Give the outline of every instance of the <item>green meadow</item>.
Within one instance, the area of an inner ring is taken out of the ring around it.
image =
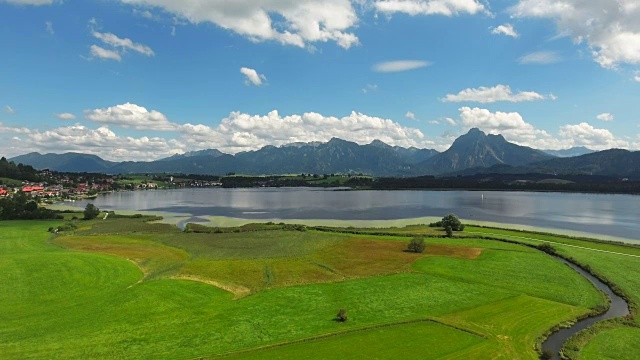
[[[433,359],[537,359],[537,344],[552,327],[581,317],[605,304],[605,298],[587,280],[561,262],[534,248],[480,237],[492,237],[527,243],[553,242],[559,252],[588,265],[621,288],[635,304],[640,301],[639,258],[632,256],[638,248],[572,239],[566,237],[471,227],[454,238],[441,238],[442,230],[418,226],[390,229],[359,229],[358,233],[332,232],[272,224],[252,225],[209,231],[183,232],[173,226],[148,222],[149,218],[109,217],[105,220],[79,221],[75,230],[54,235],[46,231],[61,222],[17,221],[0,224],[0,359],[45,358],[176,358],[289,359],[308,358],[331,359],[410,358]],[[575,356],[583,359],[620,358],[639,353],[640,333],[634,320],[614,324],[577,339]],[[404,252],[412,234],[426,236],[426,250],[421,254]],[[334,319],[339,309],[347,309],[349,321],[339,322]]]

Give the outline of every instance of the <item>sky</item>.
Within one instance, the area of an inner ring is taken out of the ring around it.
[[[128,0],[0,0],[0,149],[0,156],[10,157],[35,151],[43,153],[84,152],[110,160],[151,160],[189,151],[214,148],[230,154],[294,142],[329,141],[333,136],[366,145],[377,138],[391,145],[446,150],[456,138],[475,126],[488,133],[501,134],[511,142],[540,149],[564,149],[581,145],[595,150],[622,148],[640,151],[640,20],[640,0]]]

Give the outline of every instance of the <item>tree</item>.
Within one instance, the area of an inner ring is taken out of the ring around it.
[[[453,231],[451,227],[452,226],[447,226],[445,229],[445,230],[447,237],[453,237]]]
[[[335,320],[339,322],[346,322],[348,319],[347,309],[340,309],[337,315],[336,316]]]
[[[84,220],[92,220],[96,218],[100,213],[100,210],[91,203],[90,203],[85,207],[84,214]]]
[[[409,242],[407,250],[416,253],[423,253],[425,249],[425,243],[424,238],[416,237]]]
[[[464,226],[456,215],[452,214],[449,214],[443,218],[440,225],[446,229],[447,227],[451,227],[452,231],[462,231],[464,230]]]

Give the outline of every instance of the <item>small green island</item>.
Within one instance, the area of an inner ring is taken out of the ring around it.
[[[552,356],[542,351],[542,342],[555,330],[607,309],[609,300],[584,277],[548,253],[568,258],[604,281],[629,302],[631,315],[602,322],[571,338],[563,349],[563,357],[574,359],[635,359],[640,352],[640,324],[637,318],[637,305],[640,301],[640,246],[540,233],[461,225],[446,216],[441,223],[392,228],[345,228],[269,222],[233,227],[209,227],[189,223],[184,231],[146,215],[126,216],[89,207],[85,213],[59,213],[65,219],[0,221],[0,359],[49,358],[295,359],[306,358],[329,359],[413,358],[428,359],[538,359]]]

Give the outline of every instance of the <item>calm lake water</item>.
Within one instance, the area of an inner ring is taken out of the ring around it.
[[[389,220],[435,216],[440,217],[449,213],[454,213],[463,219],[496,222],[591,233],[635,240],[640,240],[640,196],[587,194],[522,192],[427,191],[338,191],[330,189],[300,188],[262,188],[258,189],[191,189],[124,192],[102,195],[91,201],[101,209],[117,210],[156,211],[190,214],[194,216],[221,216],[248,219],[328,219],[351,220]],[[85,202],[76,202],[75,205],[84,207]]]

